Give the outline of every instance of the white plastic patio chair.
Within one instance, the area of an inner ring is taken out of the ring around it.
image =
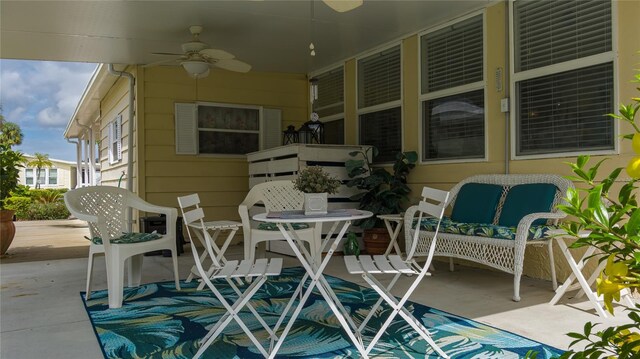
[[[422,191],[423,198],[417,206],[417,211],[408,210],[406,216],[413,216],[416,221],[416,233],[406,259],[404,259],[399,255],[377,255],[345,256],[344,258],[347,269],[350,274],[360,274],[369,285],[379,294],[380,298],[373,307],[358,329],[358,333],[361,337],[368,323],[384,301],[393,309],[388,317],[367,346],[365,353],[369,354],[398,314],[442,357],[449,358],[446,354],[435,342],[431,337],[427,328],[403,306],[428,272],[434,254],[437,235],[444,212],[445,204],[448,200],[449,192],[426,187]],[[426,262],[421,266],[416,263],[413,258],[418,240],[419,227],[424,214],[434,217],[439,220],[428,254]],[[402,275],[411,275],[413,282],[399,300],[391,293],[391,289]],[[394,276],[388,286],[382,284],[374,277],[381,274],[393,274]],[[414,217],[417,212],[417,219]]]
[[[303,209],[304,201],[304,194],[294,188],[293,182],[289,180],[280,180],[261,183],[257,184],[251,188],[245,199],[239,206],[239,213],[243,227],[244,243],[244,254],[246,259],[253,260],[256,256],[256,247],[259,242],[278,240],[285,240],[280,231],[275,225],[268,229],[260,229],[258,224],[251,220],[250,209],[259,203],[263,203],[266,212],[275,211],[298,210]],[[300,239],[308,243],[310,255],[317,260],[320,258],[321,250],[321,226],[312,224],[308,228],[304,229],[296,228],[296,233]],[[271,224],[264,224],[262,225],[267,227]]]
[[[90,299],[94,255],[101,253],[105,253],[109,308],[121,308],[123,297],[124,263],[129,258],[129,266],[128,277],[129,287],[139,286],[141,279],[141,270],[144,253],[159,250],[170,250],[172,257],[176,290],[180,290],[177,259],[176,237],[176,228],[177,210],[174,208],[157,206],[144,201],[128,190],[110,186],[94,186],[81,188],[67,192],[64,196],[65,203],[71,214],[81,220],[87,221],[90,230],[91,240],[87,272],[87,278],[85,299]],[[157,234],[132,233],[127,222],[127,212],[134,210],[163,214],[166,216],[167,230],[165,235]]]
[[[202,340],[201,345],[194,357],[199,358],[231,321],[235,320],[249,338],[263,355],[265,357],[269,356],[271,348],[265,348],[257,339],[252,331],[248,328],[239,315],[240,311],[246,306],[271,337],[270,344],[275,343],[278,338],[274,332],[254,309],[250,303],[252,297],[266,281],[269,276],[276,276],[281,273],[283,258],[261,259],[254,261],[245,259],[241,261],[233,260],[228,260],[222,263],[218,260],[215,252],[211,245],[212,241],[208,231],[202,231],[205,238],[205,249],[214,264],[206,271],[200,260],[200,255],[193,241],[192,230],[194,226],[205,227],[204,219],[204,212],[202,208],[196,207],[190,210],[185,210],[194,206],[194,196],[190,196],[178,197],[178,201],[190,241],[195,263],[200,276],[206,285],[213,293],[227,311],[209,331]],[[224,279],[239,297],[232,303],[215,287],[213,280]],[[243,293],[233,281],[246,281],[247,286]]]

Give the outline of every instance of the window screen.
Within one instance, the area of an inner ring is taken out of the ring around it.
[[[484,40],[483,29],[483,15],[480,14],[430,33],[421,36],[421,65],[422,69],[421,88],[427,99],[422,102],[423,130],[422,136],[423,140],[422,160],[464,159],[485,158],[485,125],[483,67]],[[448,90],[446,96],[430,95],[430,92]]]
[[[360,115],[360,144],[365,145],[372,145],[378,148],[379,154],[373,161],[377,163],[394,161],[396,153],[401,151],[401,106],[389,109]]]
[[[471,18],[449,26],[421,37],[421,57],[422,77],[421,86],[423,94],[435,91],[476,82],[483,80],[483,15],[478,15]]]
[[[396,101],[401,99],[401,57],[400,46],[398,45],[390,49],[382,51],[373,55],[369,56],[358,61],[358,108],[362,109],[368,107]]]
[[[318,89],[318,99],[314,101],[312,108],[314,112],[318,113],[321,119],[328,116],[339,114],[344,112],[344,74],[343,67],[320,74],[315,77],[317,81]]]
[[[612,47],[612,37],[611,2],[600,0],[585,0],[563,1],[545,0],[527,1],[519,0],[514,3],[515,47],[516,60],[515,67],[516,72],[528,70],[611,51]]]
[[[324,138],[326,144],[344,144],[344,119],[335,120],[324,122]]]
[[[516,79],[515,86],[516,106],[516,155],[530,155],[614,149],[614,121],[605,115],[614,111],[613,98],[614,84],[612,44],[612,25],[611,2],[602,0],[532,1],[517,0],[514,4],[514,51]],[[571,66],[564,65],[567,61],[585,59]]]
[[[49,168],[48,180],[48,184],[51,185],[56,185],[58,184],[57,180],[58,176],[57,169],[53,168],[51,168],[50,170]]]
[[[613,64],[607,63],[580,69],[536,78],[519,82],[517,86],[518,105],[517,114],[520,121],[517,125],[518,141],[517,155],[562,152],[570,152],[588,149],[593,150],[614,148],[614,121],[605,114],[614,112],[613,103]]]
[[[26,168],[28,169],[25,169],[25,181],[26,185],[33,185],[34,183],[34,170],[30,168]]]
[[[454,159],[483,158],[485,153],[484,98],[484,90],[478,90],[472,92],[440,98],[423,102],[424,125],[424,147],[423,151],[425,160],[442,159]]]
[[[244,154],[260,150],[259,149],[260,142],[259,133],[260,114],[258,109],[250,108],[240,108],[216,106],[203,106],[197,108],[198,135],[199,153],[204,154]]]

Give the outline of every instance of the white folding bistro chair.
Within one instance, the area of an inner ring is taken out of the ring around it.
[[[366,348],[366,354],[370,353],[397,315],[401,316],[441,357],[448,358],[446,354],[435,342],[426,328],[403,306],[428,272],[434,254],[437,235],[449,193],[441,190],[425,187],[422,192],[422,199],[419,204],[408,209],[405,215],[405,223],[416,220],[412,243],[406,259],[404,259],[399,255],[377,255],[373,256],[365,255],[344,257],[345,263],[349,273],[362,275],[364,280],[381,296],[357,330],[361,338],[368,323],[384,301],[393,309],[390,314]],[[418,241],[419,228],[424,214],[439,219],[429,250],[426,262],[421,266],[416,263],[413,257]],[[391,290],[402,275],[413,275],[414,281],[399,300],[391,294]],[[395,274],[388,286],[382,284],[373,276],[381,274]],[[426,202],[428,200],[436,203]],[[417,219],[414,218],[417,212]]]
[[[245,333],[258,349],[264,357],[268,357],[272,346],[278,339],[275,333],[252,306],[249,301],[266,281],[267,277],[279,275],[282,268],[282,258],[250,260],[228,260],[223,263],[219,261],[211,245],[212,241],[208,232],[203,230],[205,249],[214,265],[206,271],[200,261],[200,255],[195,245],[191,245],[192,252],[199,275],[227,311],[225,315],[213,326],[202,340],[201,345],[194,358],[200,358],[205,351],[231,321],[235,320]],[[190,196],[178,197],[178,201],[190,241],[193,243],[192,230],[192,224],[196,224],[205,229],[203,208],[194,208],[189,210],[185,208],[194,206],[194,196]],[[266,349],[242,320],[239,313],[246,306],[270,336],[270,346]],[[213,280],[224,279],[239,297],[231,304],[214,285]],[[233,280],[247,281],[247,286],[243,293]]]
[[[211,246],[218,262],[223,266],[226,261],[224,254],[235,234],[242,225],[240,222],[228,221],[210,221],[204,222],[204,227],[202,227],[199,221],[187,225],[195,230],[194,232],[202,245],[205,245],[204,231],[214,231],[210,236],[211,240]],[[192,194],[187,196],[182,197],[182,204],[183,208],[191,208],[195,209],[200,207],[200,200],[198,194]],[[187,284],[195,277],[199,277],[199,273],[197,267],[193,265],[189,275],[185,281]],[[221,247],[215,243],[222,231],[230,231]],[[208,257],[208,251],[203,251],[199,258],[200,263],[204,264]],[[211,274],[216,269],[213,261],[207,273]],[[203,280],[196,289],[200,290],[204,289],[205,283]]]

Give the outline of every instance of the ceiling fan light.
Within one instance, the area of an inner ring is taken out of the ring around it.
[[[209,64],[205,62],[199,61],[185,61],[181,63],[181,64],[185,70],[191,77],[196,78],[203,78],[209,75]]]
[[[338,12],[346,12],[355,9],[363,4],[363,0],[322,0],[325,4],[334,10]]]

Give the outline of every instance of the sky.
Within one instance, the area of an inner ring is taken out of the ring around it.
[[[35,61],[13,60],[0,60],[0,103],[3,116],[6,120],[17,123],[21,128],[24,136],[22,145],[13,148],[31,156],[36,152],[48,154],[50,159],[58,159],[76,162],[76,146],[67,142],[63,134],[70,119],[97,64]]]

